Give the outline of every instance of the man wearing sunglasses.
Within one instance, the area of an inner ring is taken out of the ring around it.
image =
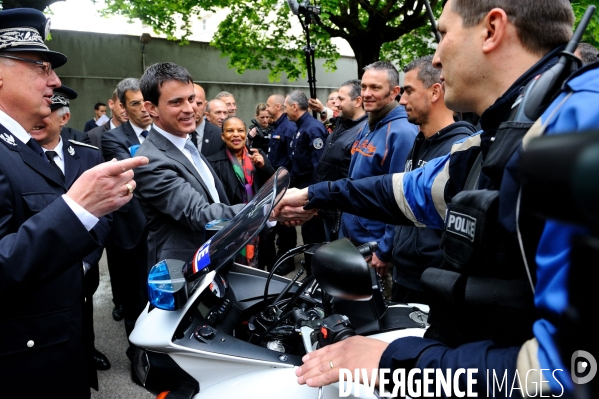
[[[90,391],[82,338],[82,323],[84,299],[82,259],[100,246],[96,229],[101,217],[119,208],[130,200],[135,186],[132,169],[148,161],[144,158],[104,163],[86,171],[67,189],[63,176],[50,162],[39,145],[28,133],[41,123],[42,119],[50,116],[53,90],[62,84],[53,69],[66,63],[66,56],[49,50],[44,42],[49,24],[42,12],[31,9],[0,10],[0,300],[4,304],[0,319],[0,377],[3,397],[18,398],[44,397],[50,393],[65,398],[90,398]]]

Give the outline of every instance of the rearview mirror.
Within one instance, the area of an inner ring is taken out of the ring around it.
[[[347,239],[343,238],[332,242],[317,249],[314,253],[312,261],[312,273],[322,289],[331,296],[349,300],[369,300],[372,295],[372,282],[369,268],[363,256],[353,244]]]

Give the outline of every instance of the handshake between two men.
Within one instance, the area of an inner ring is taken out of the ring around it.
[[[291,188],[285,194],[273,210],[270,217],[270,220],[280,222],[288,226],[299,226],[311,219],[318,211],[318,209],[313,209],[305,210],[304,207],[308,202],[308,188],[301,189]]]

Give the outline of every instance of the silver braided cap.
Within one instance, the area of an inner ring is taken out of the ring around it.
[[[0,29],[0,50],[11,48],[17,48],[23,46],[32,47],[38,47],[44,50],[49,50],[45,44],[43,39],[36,29],[22,27],[24,28],[16,28]],[[49,24],[47,24],[48,28]]]

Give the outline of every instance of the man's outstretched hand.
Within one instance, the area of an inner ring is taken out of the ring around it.
[[[136,187],[136,183],[133,179],[134,175],[133,169],[139,166],[147,164],[150,161],[145,157],[136,157],[119,161],[113,160],[96,166],[84,172],[73,184],[66,194],[69,197],[91,214],[97,217],[101,217],[118,209],[131,200],[133,191]]]

